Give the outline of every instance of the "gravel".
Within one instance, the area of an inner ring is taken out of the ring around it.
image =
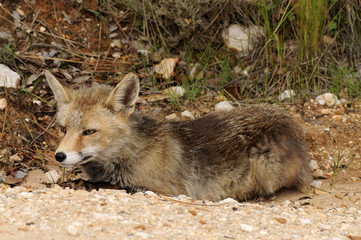
[[[338,207],[332,206],[323,208],[287,200],[277,204],[271,201],[256,203],[240,203],[232,199],[226,199],[220,202],[193,200],[185,196],[173,197],[162,196],[149,191],[130,195],[121,190],[93,190],[89,192],[83,190],[63,189],[56,185],[52,188],[36,189],[21,187],[11,188],[4,184],[0,184],[0,239],[4,240],[9,239],[334,239],[359,239],[361,235],[361,209],[353,207]]]

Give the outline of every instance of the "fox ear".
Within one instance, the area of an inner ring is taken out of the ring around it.
[[[45,76],[49,85],[52,90],[54,94],[55,98],[59,105],[69,103],[71,100],[71,89],[63,86],[48,70],[45,70]]]
[[[133,114],[135,104],[139,93],[139,79],[137,75],[133,73],[130,73],[125,76],[117,86],[113,89],[108,98],[105,104],[105,105],[113,110],[113,111],[118,112],[122,110],[126,110],[125,111],[129,116],[132,112]]]

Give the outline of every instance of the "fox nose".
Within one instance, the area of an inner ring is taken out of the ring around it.
[[[66,154],[62,152],[59,152],[55,154],[55,159],[59,162],[61,162],[65,160],[66,158]]]

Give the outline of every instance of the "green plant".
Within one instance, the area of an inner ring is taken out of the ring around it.
[[[332,153],[330,153],[333,163],[333,172],[330,184],[330,188],[331,188],[334,182],[335,177],[338,175],[340,169],[346,169],[352,161],[354,156],[352,153],[350,156],[350,160],[348,161],[346,161],[344,153],[338,152],[337,155],[336,159]]]

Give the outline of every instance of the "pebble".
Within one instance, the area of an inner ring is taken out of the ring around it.
[[[286,90],[280,94],[279,97],[279,101],[283,101],[287,99],[290,99],[296,96],[295,92],[293,91],[295,90]]]
[[[175,86],[168,88],[162,91],[165,93],[169,95],[171,95],[175,97],[180,97],[184,96],[185,92],[186,92],[184,88],[180,86]]]
[[[330,110],[328,109],[322,109],[320,110],[321,114],[325,115],[330,114]]]
[[[339,104],[340,104],[340,102],[337,97],[337,96],[331,93],[326,93],[321,95],[320,95],[315,98],[316,102],[321,105],[327,105],[329,107]]]
[[[5,98],[1,98],[0,101],[0,110],[4,110],[6,108],[7,104],[7,102]]]
[[[230,103],[226,101],[224,101],[217,103],[215,106],[215,110],[217,111],[228,110],[226,111],[231,110],[234,108]]]
[[[252,25],[250,27],[246,27],[242,25],[235,24],[231,24],[228,28],[223,31],[222,36],[225,43],[228,48],[233,49],[238,51],[241,56],[247,56],[250,50],[252,50],[255,43],[257,42],[258,38],[264,36],[264,32],[262,28],[258,26]]]
[[[16,72],[12,70],[7,66],[2,64],[0,64],[0,87],[15,88],[19,85],[20,79],[20,75]]]
[[[322,181],[314,180],[310,183],[310,186],[317,188],[320,188],[322,184]]]
[[[50,184],[54,183],[58,183],[61,177],[56,170],[52,170],[45,173],[45,174],[47,181],[47,183],[51,183]]]
[[[75,236],[79,235],[82,225],[82,224],[78,222],[75,222],[71,223],[71,224],[67,226],[67,232],[70,234],[68,235]]]
[[[172,114],[166,116],[165,118],[168,120],[173,120],[178,118],[176,113],[172,113]]]
[[[333,117],[332,115],[332,120],[337,122],[341,122],[343,118],[343,116],[341,115],[334,115]]]
[[[319,168],[317,161],[314,160],[310,160],[309,162],[309,166],[310,166],[312,170],[315,170]]]
[[[194,115],[190,112],[186,110],[181,113],[181,118],[183,118],[193,120],[195,119]]]

